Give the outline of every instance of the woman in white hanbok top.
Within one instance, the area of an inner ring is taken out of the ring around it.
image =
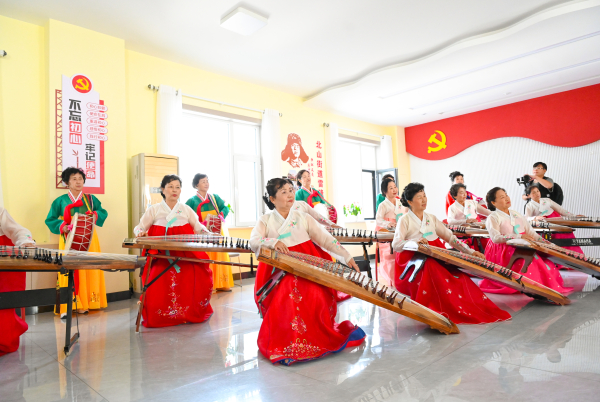
[[[449,208],[447,218],[448,224],[453,225],[463,225],[473,223],[482,222],[481,216],[486,217],[492,212],[473,199],[468,199],[466,185],[459,183],[456,184],[452,185],[449,192],[455,201]],[[473,237],[468,237],[465,242],[470,247],[477,251],[484,252],[487,245],[488,239],[486,238],[478,238],[482,248],[480,251],[477,243]]]
[[[455,201],[448,209],[448,224],[453,225],[460,225],[468,223],[472,223],[481,222],[481,218],[479,218],[477,214],[487,216],[492,212],[475,201],[476,200],[467,199],[466,185],[459,183],[451,186],[450,193]]]
[[[395,232],[397,222],[402,216],[408,212],[408,208],[402,206],[398,197],[398,189],[395,183],[392,179],[385,179],[381,184],[381,191],[385,198],[378,206],[376,216],[376,231],[387,230],[385,231]],[[388,286],[393,286],[393,282],[395,267],[395,258],[391,249],[390,243],[378,243],[378,281]]]
[[[488,217],[486,224],[490,237],[485,254],[488,260],[503,266],[508,266],[511,258],[515,251],[515,247],[506,243],[510,240],[517,239],[546,242],[541,236],[536,233],[529,223],[526,217],[515,211],[510,209],[511,201],[505,190],[499,187],[495,187],[487,193],[486,199],[488,207],[492,212]],[[557,267],[548,259],[536,253],[533,260],[523,275],[547,287],[564,294],[570,292],[572,288],[563,287],[563,279]],[[507,294],[517,293],[517,291],[489,280],[484,279],[479,285],[484,292]],[[521,272],[523,265],[523,260],[519,259],[513,265],[511,269],[516,272]]]
[[[447,317],[456,324],[476,324],[496,322],[511,319],[510,314],[502,310],[486,297],[469,276],[453,266],[441,262],[431,257],[427,258],[417,273],[414,276],[415,265],[411,261],[415,254],[414,247],[420,243],[445,249],[443,240],[462,253],[483,257],[481,253],[474,251],[461,242],[433,215],[426,212],[427,200],[423,185],[419,183],[411,183],[404,188],[401,200],[403,205],[409,207],[410,211],[399,220],[392,245],[396,255],[396,273],[394,277],[394,285],[398,291],[408,295],[417,302]]]
[[[526,204],[525,215],[529,221],[533,220],[540,221],[544,221],[548,218],[562,218],[567,219],[579,216],[570,212],[549,198],[542,198],[538,183],[530,186],[526,189],[526,195],[530,196],[530,201]],[[558,239],[573,239],[577,237],[572,233],[553,233],[551,238]],[[565,248],[579,253],[584,254],[582,248],[578,246],[566,246]]]
[[[146,297],[142,311],[143,325],[147,327],[161,327],[177,325],[185,323],[200,323],[209,319],[213,312],[210,302],[213,286],[213,276],[208,264],[189,261],[179,261],[166,272],[161,274],[173,260],[165,259],[153,259],[151,267],[149,258],[145,270],[151,269],[148,282],[161,275],[146,291]],[[179,202],[181,191],[181,181],[177,175],[167,175],[162,179],[161,188],[162,202],[149,207],[134,230],[136,236],[157,236],[211,234],[199,221],[197,213],[184,203]],[[149,254],[156,254],[209,260],[208,255],[204,252],[150,250]]]
[[[260,261],[257,270],[255,285],[255,299],[263,317],[263,321],[258,336],[258,347],[262,354],[273,363],[291,364],[320,358],[328,354],[340,351],[348,346],[354,346],[363,342],[366,333],[349,321],[336,323],[337,306],[332,289],[291,274],[286,274],[262,301],[256,294],[278,270]],[[264,200],[272,211],[261,217],[252,231],[250,241],[250,248],[258,255],[262,246],[284,253],[291,251],[322,257],[315,244],[328,251],[335,254],[340,261],[357,270],[358,267],[348,252],[341,246],[337,240],[309,215],[292,208],[294,204],[294,188],[284,179],[277,178],[269,180]]]

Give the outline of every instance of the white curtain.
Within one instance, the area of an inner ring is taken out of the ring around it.
[[[394,167],[393,160],[392,137],[385,135],[387,136],[383,136],[379,145],[376,150],[377,162],[377,169],[386,169]]]
[[[156,122],[157,150],[159,154],[173,155],[173,149],[172,145],[181,126],[182,114],[182,91],[166,85],[160,85],[157,97]]]
[[[261,129],[261,148],[263,180],[263,186],[267,184],[268,180],[277,177],[281,177],[282,173],[281,168],[281,143],[280,120],[279,111],[271,109],[265,109],[262,120]]]
[[[343,211],[342,198],[340,193],[341,189],[341,176],[339,158],[339,138],[338,125],[335,123],[329,123],[329,127],[325,126],[325,165],[327,184],[327,193],[326,195],[327,201],[334,205],[338,213],[338,223],[342,222],[344,218]]]

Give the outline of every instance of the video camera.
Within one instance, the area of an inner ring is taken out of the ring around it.
[[[526,188],[533,179],[530,175],[524,175],[523,177],[519,178],[516,179],[518,184],[520,185],[524,185]]]

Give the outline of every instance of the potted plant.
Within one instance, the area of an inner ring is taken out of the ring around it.
[[[344,204],[343,209],[344,214],[348,219],[349,217],[348,221],[352,221],[354,222],[356,221],[359,214],[361,214],[361,209],[358,203],[351,203],[349,206]]]

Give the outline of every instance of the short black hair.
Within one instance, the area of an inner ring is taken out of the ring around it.
[[[466,192],[466,185],[465,185],[461,183],[456,183],[458,184],[453,184],[450,189],[450,193],[453,198],[456,199],[458,193],[460,189],[460,188],[464,188]]]
[[[496,196],[497,192],[501,190],[506,192],[507,191],[503,188],[499,187],[493,187],[486,195],[486,202],[487,206],[490,211],[496,211],[496,207],[491,203],[496,201]]]
[[[382,177],[382,181],[388,179],[388,178],[393,180],[395,183],[395,178],[393,174],[386,174]]]
[[[533,168],[535,168],[540,165],[542,166],[544,170],[547,170],[547,166],[546,163],[542,162],[537,162],[533,164]]]
[[[395,181],[393,179],[390,178],[384,179],[381,184],[381,191],[384,196],[387,193],[388,189],[390,183],[394,183],[395,185]]]
[[[540,188],[538,184],[536,183],[537,184],[532,184],[526,187],[525,192],[525,193],[528,197],[530,195],[533,188],[538,188],[536,189],[540,190]]]
[[[182,182],[180,178],[176,175],[165,175],[162,180],[160,185],[161,189],[164,189],[170,182],[175,181],[179,181],[180,183],[180,187],[182,184]],[[162,191],[161,190],[161,195],[163,199],[167,199],[166,198]]]
[[[305,172],[309,172],[310,175],[310,172],[308,170],[304,169],[303,169],[298,172],[296,177],[298,186],[301,187],[302,187],[301,179],[303,175]]]
[[[423,184],[416,182],[412,182],[414,183],[409,183],[403,190],[401,198],[401,202],[403,206],[410,208],[408,201],[412,201],[415,195],[419,193],[420,191],[424,191],[424,185],[421,185]]]
[[[456,177],[461,176],[465,177],[464,176],[461,172],[457,171],[453,171],[455,172],[450,173],[449,177],[450,177],[452,183],[453,183]]]
[[[269,180],[266,186],[266,191],[267,191],[263,197],[263,200],[269,209],[271,210],[275,209],[275,206],[270,199],[270,197],[276,197],[277,192],[285,185],[288,184],[292,185],[289,179],[278,178],[274,178]]]
[[[68,167],[62,172],[61,177],[62,180],[67,186],[70,179],[72,175],[78,174],[82,175],[85,184],[86,178],[85,172],[81,168],[75,167]]]
[[[195,190],[198,185],[200,180],[201,180],[208,177],[206,174],[198,173],[194,176],[192,184]]]

